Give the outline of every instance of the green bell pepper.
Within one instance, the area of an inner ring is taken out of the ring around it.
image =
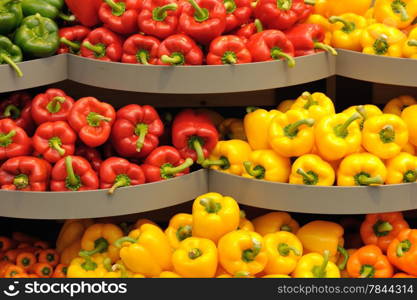
[[[23,74],[19,67],[17,66],[16,62],[21,62],[23,58],[21,49],[17,46],[13,44],[9,38],[0,35],[0,64],[9,64],[15,71],[19,77],[23,77]]]
[[[22,22],[21,26],[17,29],[14,40],[15,44],[19,46],[25,55],[32,57],[47,57],[55,54],[60,44],[57,24],[51,19],[43,17],[38,13],[35,15],[26,17]]]
[[[62,13],[62,10],[64,6],[64,0],[22,0],[22,7],[24,16],[29,16],[34,15],[38,13],[44,17],[55,19],[59,17],[67,21],[74,21],[76,16],[68,16]]]
[[[20,24],[23,18],[22,8],[21,4],[19,0],[0,0],[0,34],[8,34],[14,31]]]

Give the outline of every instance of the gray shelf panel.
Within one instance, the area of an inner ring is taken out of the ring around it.
[[[165,181],[118,189],[112,196],[107,195],[107,190],[101,190],[78,192],[32,192],[0,191],[0,216],[8,217],[32,219],[64,219],[104,217],[130,214],[149,211],[167,207],[187,202],[208,191],[207,186],[207,170],[200,170],[187,175]]]
[[[89,59],[68,54],[69,61],[68,66],[68,79],[85,84],[98,87],[137,92],[168,94],[201,94],[226,93],[250,91],[270,89],[295,85],[309,82],[326,78],[335,74],[335,64],[336,58],[326,53],[317,54],[296,58],[296,64],[295,68],[289,68],[285,62],[280,61],[232,65],[210,66],[180,66],[176,67],[164,66],[146,66],[134,64],[112,63]]]
[[[286,184],[250,179],[215,171],[209,171],[209,190],[212,192],[217,192],[234,197],[239,203],[250,206],[262,208],[292,212],[320,214],[360,214],[377,213],[417,209],[417,183],[394,185],[388,185],[376,187],[324,187]]]
[[[23,77],[18,77],[13,69],[7,65],[0,65],[0,93],[21,90],[41,86],[58,82],[68,78],[67,65],[67,55],[57,55],[48,58],[38,59],[23,62],[18,64],[24,75]]]

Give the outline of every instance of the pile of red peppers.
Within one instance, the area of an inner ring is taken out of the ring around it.
[[[80,25],[60,29],[61,46],[57,53],[71,53],[98,60],[137,64],[176,65],[207,65],[237,64],[275,60],[285,60],[291,68],[295,65],[294,57],[324,51],[336,54],[335,49],[323,44],[324,30],[320,25],[304,23],[314,10],[314,0],[136,0],[66,0],[67,5],[74,14]]]
[[[0,102],[0,189],[23,191],[80,191],[102,189],[107,189],[109,194],[113,194],[118,188],[165,180],[184,175],[190,172],[190,168],[195,162],[200,163],[208,156],[217,144],[219,137],[217,130],[207,113],[189,109],[179,112],[172,121],[171,131],[172,145],[164,141],[164,131],[169,130],[153,106],[132,104],[116,109],[112,106],[93,97],[84,97],[76,101],[62,90],[52,88],[32,98],[28,93],[18,92]]]

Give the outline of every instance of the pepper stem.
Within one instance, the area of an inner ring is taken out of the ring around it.
[[[67,15],[61,12],[61,13],[58,14],[58,17],[63,20],[69,22],[74,22],[76,19],[75,15]]]
[[[355,108],[356,110],[361,116],[363,120],[361,121],[364,122],[368,117],[367,112],[364,106],[363,105],[359,105]]]
[[[392,11],[397,14],[400,14],[401,20],[402,22],[406,22],[409,18],[408,11],[407,13],[406,5],[403,1],[399,0],[396,0],[391,3],[391,5]]]
[[[97,253],[101,253],[106,252],[109,246],[109,243],[105,238],[101,237],[94,241],[94,249],[87,251],[89,250],[82,250],[79,252],[79,256],[84,257],[90,257]]]
[[[128,242],[129,243],[136,243],[137,241],[137,239],[132,238],[128,236],[124,236],[126,237],[123,237],[117,240],[114,244],[116,247],[121,248],[123,244],[124,243]]]
[[[60,138],[58,137],[54,137],[49,140],[49,145],[50,147],[58,152],[60,156],[64,156],[64,155],[66,151],[60,146],[62,146],[62,142]]]
[[[362,117],[360,115],[359,113],[355,113],[350,117],[342,124],[337,125],[334,129],[335,135],[339,137],[343,138],[347,137],[348,133],[348,128],[352,122],[353,123],[356,120]]]
[[[197,163],[202,164],[205,159],[204,153],[201,140],[197,136],[192,142],[192,147],[195,151],[197,155]]]
[[[222,60],[223,64],[236,64],[237,62],[237,58],[235,53],[231,51],[228,51],[223,55]]]
[[[202,198],[199,203],[204,207],[207,213],[217,213],[222,208],[220,203],[215,201],[213,198]]]
[[[415,182],[417,179],[417,170],[409,170],[404,173],[403,182],[409,183],[410,182]],[[1,141],[0,143],[1,145]]]
[[[397,256],[400,257],[404,256],[404,252],[408,252],[410,249],[412,245],[410,241],[408,240],[402,240],[398,245],[396,251]]]
[[[375,268],[373,266],[369,265],[364,265],[361,267],[360,274],[360,278],[371,278],[375,272]]]
[[[251,176],[257,179],[263,179],[265,175],[265,168],[259,165],[254,168],[252,168],[252,163],[248,161],[244,162],[243,163],[243,164],[247,173]]]
[[[13,119],[18,119],[20,116],[21,112],[19,108],[14,105],[10,104],[5,109],[3,113],[3,116],[12,118]]]
[[[286,225],[282,225],[280,228],[280,231],[292,232],[292,229],[289,225],[285,224]]]
[[[385,125],[379,133],[380,139],[383,143],[389,143],[394,142],[395,138],[395,131],[393,126],[391,125]]]
[[[328,271],[326,271],[329,260],[330,251],[329,250],[325,250],[323,254],[323,261],[321,265],[319,266],[314,266],[312,270],[312,272],[315,278],[326,278],[327,272]]]
[[[15,130],[11,130],[6,134],[0,134],[0,145],[1,147],[5,147],[11,144],[12,142],[12,138],[16,135],[16,131]]]
[[[85,261],[81,265],[82,268],[87,271],[93,271],[98,267],[96,263],[90,258],[92,257],[86,256],[84,257],[83,257]]]
[[[126,6],[124,2],[117,2],[117,3],[113,0],[104,0],[104,1],[112,10],[112,14],[116,16],[120,16],[123,15],[126,9]]]
[[[242,252],[242,257],[241,257],[244,262],[252,262],[256,257],[259,253],[261,249],[261,243],[258,239],[254,238],[251,239],[253,244],[252,248],[247,249]]]
[[[139,152],[140,152],[144,144],[146,136],[148,133],[148,125],[144,123],[140,123],[136,125],[135,130],[135,135],[139,136],[136,142],[136,151]]]
[[[61,104],[65,102],[66,100],[66,98],[61,96],[56,96],[58,97],[54,97],[53,100],[48,103],[46,107],[49,112],[51,113],[55,113],[59,112],[61,108]]]
[[[304,105],[304,109],[308,110],[311,106],[316,105],[318,105],[318,102],[314,100],[314,99],[311,93],[307,92],[303,92],[301,96],[301,97],[307,101],[308,102]]]
[[[195,0],[188,0],[188,2],[192,5],[195,10],[194,17],[197,22],[202,22],[206,21],[209,17],[209,12],[206,8],[202,8],[197,4]]]
[[[20,174],[16,176],[15,176],[13,180],[13,185],[15,185],[17,189],[22,189],[26,188],[29,184],[29,179],[27,175],[25,174]]]
[[[277,0],[277,8],[281,9],[279,10],[284,10],[286,11],[291,9],[292,5],[292,0]]]
[[[227,157],[226,157],[223,156],[216,160],[213,160],[205,159],[202,164],[201,164],[203,168],[208,168],[212,166],[218,166],[222,169],[224,170],[230,168],[230,163]]]
[[[178,240],[181,241],[182,241],[187,238],[192,236],[192,226],[190,225],[186,225],[184,226],[180,226],[177,231],[176,234]]]
[[[383,182],[382,177],[379,175],[378,175],[374,177],[370,177],[365,175],[361,175],[358,177],[358,181],[360,185],[364,185],[365,186],[375,184],[382,184]]]
[[[255,27],[257,32],[261,32],[263,31],[263,27],[262,23],[259,19],[255,19],[254,22]]]
[[[316,178],[310,174],[309,174],[302,169],[303,168],[298,168],[296,172],[298,174],[302,176],[304,182],[308,182],[309,184],[313,184],[316,180]]]
[[[60,39],[60,43],[64,44],[71,48],[72,51],[75,52],[79,51],[81,46],[78,43],[71,41],[64,37],[61,37]]]
[[[160,58],[163,63],[165,63],[173,65],[179,65],[184,64],[184,57],[182,53],[172,53],[171,56],[166,55],[162,55],[161,58]]]
[[[105,117],[95,112],[90,112],[87,116],[87,121],[88,125],[93,127],[97,127],[99,126],[101,121],[108,122],[112,121],[112,119],[107,117]]]
[[[314,6],[316,4],[316,0],[304,0],[304,2],[305,4]]]
[[[36,12],[35,17],[38,21],[37,27],[39,28],[39,36],[44,36],[45,32],[45,27],[43,22],[42,17],[38,12],[37,14]]]
[[[319,42],[314,42],[314,48],[317,49],[321,49],[335,56],[338,54],[336,50],[332,47],[323,43]]]
[[[194,161],[190,158],[187,158],[183,163],[175,167],[167,166],[163,167],[161,172],[167,175],[174,175],[182,172],[188,168],[193,165]]]
[[[295,59],[290,55],[284,52],[279,48],[273,48],[271,51],[271,57],[274,59],[278,59],[283,58],[286,62],[287,60],[287,65],[290,67],[294,67],[296,63],[295,64]]]
[[[106,51],[105,46],[98,44],[94,45],[89,42],[90,41],[84,41],[82,45],[89,50],[95,53],[96,57],[100,57],[104,56]]]
[[[178,6],[176,3],[172,3],[159,7],[154,8],[152,12],[153,18],[153,20],[162,22],[163,21],[166,19],[167,15],[167,11],[172,10],[177,10]]]
[[[384,236],[386,235],[393,230],[393,226],[387,221],[378,221],[375,227],[374,228],[375,235],[380,236]]]
[[[295,254],[293,255],[299,256],[301,255],[300,251],[294,247],[287,245],[289,244],[284,243],[280,243],[278,246],[278,251],[280,255],[285,257],[289,255],[291,251]]]
[[[335,23],[339,22],[343,24],[344,25],[341,30],[345,32],[346,33],[351,33],[355,28],[356,27],[354,22],[350,22],[346,20],[342,17],[338,16],[331,16],[329,19],[330,23],[334,24]]]
[[[72,160],[71,156],[67,156],[66,158],[65,156],[65,163],[67,175],[66,179],[68,186],[76,190],[79,188],[80,184],[80,180],[79,178],[74,172],[72,164]]]
[[[120,174],[116,176],[113,186],[109,189],[108,194],[113,194],[117,188],[122,187],[129,186],[131,183],[131,181],[128,175],[124,174]]]
[[[296,136],[299,130],[299,127],[303,125],[306,125],[310,127],[314,125],[315,121],[314,119],[302,119],[286,126],[284,131],[287,136],[292,138]]]
[[[0,54],[0,61],[2,60],[7,63],[10,67],[12,67],[18,76],[19,77],[23,77],[23,73],[19,67],[13,59],[9,56],[5,54]]]
[[[411,39],[407,42],[407,45],[413,47],[413,46],[417,46],[417,40]]]
[[[345,248],[338,246],[337,248],[338,252],[340,252],[341,253],[343,257],[343,261],[338,265],[338,267],[340,270],[344,270],[346,267],[349,257],[349,255]]]
[[[137,61],[141,63],[142,64],[147,65],[149,64],[148,60],[149,52],[146,50],[140,50],[136,55]]]
[[[195,259],[199,257],[203,254],[201,250],[197,248],[193,248],[189,250],[188,255],[189,258],[194,260]]]
[[[246,108],[246,113],[248,114],[253,112],[261,108],[257,107],[251,106],[249,106],[247,107]]]

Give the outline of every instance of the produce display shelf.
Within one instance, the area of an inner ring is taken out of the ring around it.
[[[210,171],[209,176],[209,190],[234,197],[239,203],[250,206],[275,210],[304,213],[321,214],[360,214],[379,213],[397,211],[404,211],[413,209],[417,209],[417,183],[414,183],[368,187],[325,187],[277,183],[241,177],[216,171]]]
[[[208,189],[207,170],[200,170],[180,177],[164,181],[119,189],[112,195],[108,195],[107,190],[100,190],[76,192],[34,192],[0,191],[0,216],[17,218],[36,219],[63,219],[108,217],[149,211],[167,207],[183,203],[195,198],[200,195],[206,193]]]

